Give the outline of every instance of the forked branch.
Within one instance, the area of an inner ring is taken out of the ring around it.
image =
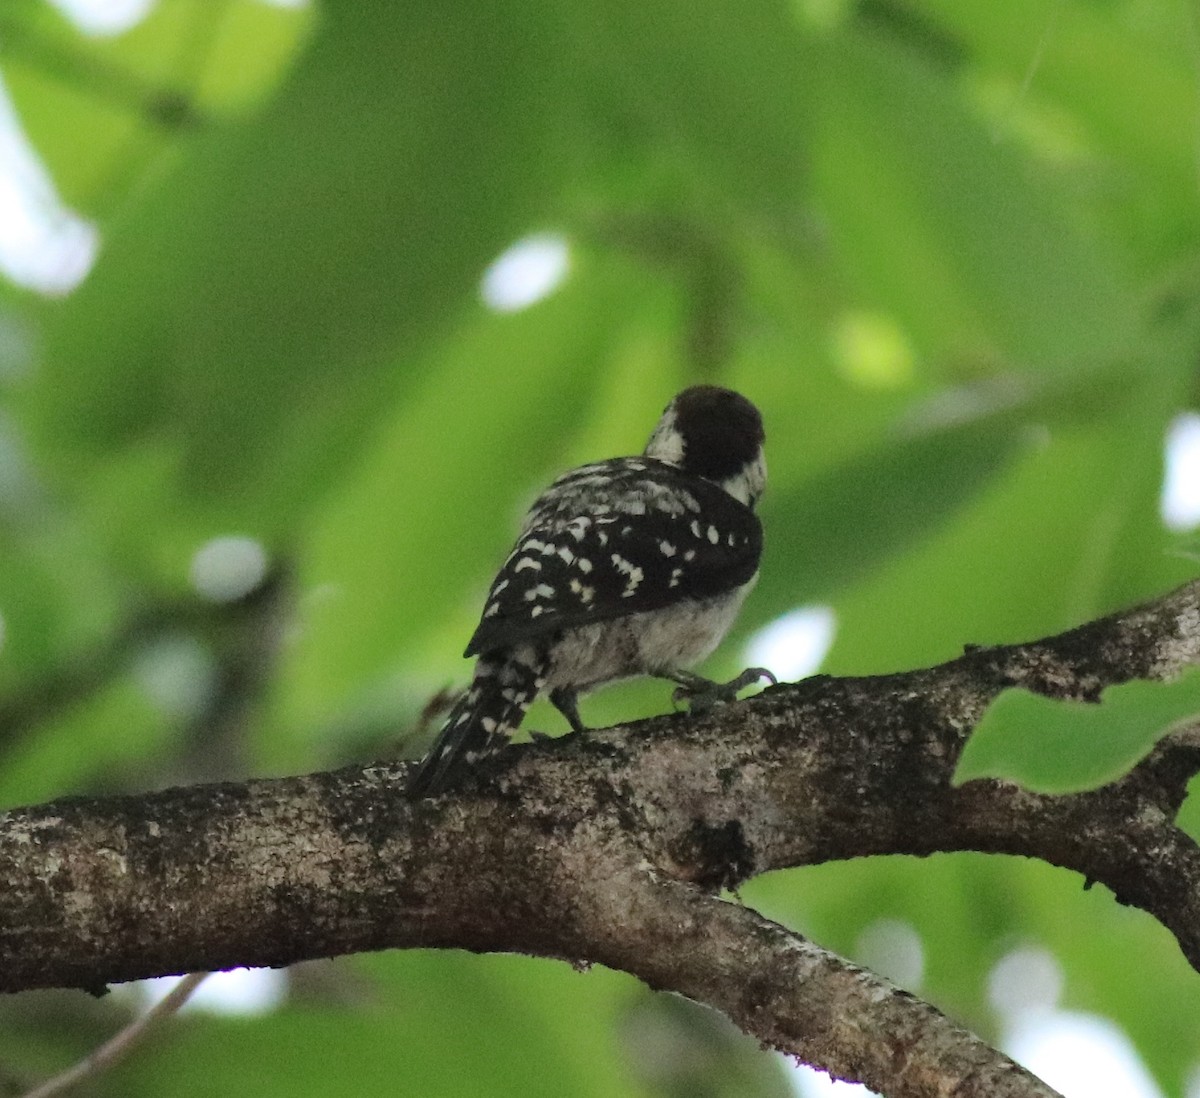
[[[404,765],[384,765],[290,778],[193,787],[137,796],[66,800],[0,815],[0,990],[69,985],[100,991],[107,983],[169,973],[269,964],[393,947],[442,946],[603,962],[722,1009],[762,1042],[896,1096],[1053,1093],[933,1009],[714,893],[768,870],[872,854],[971,850],[1029,855],[1080,872],[1161,921],[1200,970],[1200,848],[1172,822],[1191,776],[1200,770],[1200,734],[1177,732],[1120,781],[1083,795],[1043,797],[995,780],[951,786],[954,764],[969,732],[1000,689],[1017,684],[1059,697],[1094,698],[1104,686],[1136,678],[1167,679],[1200,659],[1200,585],[1194,583],[1160,600],[1032,644],[977,650],[939,667],[872,678],[810,680],[696,717],[678,715],[507,750],[484,762],[457,793],[416,803],[402,797]]]

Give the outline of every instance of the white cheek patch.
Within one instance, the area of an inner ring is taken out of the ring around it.
[[[684,444],[683,437],[678,428],[675,411],[673,407],[665,412],[647,444],[644,452],[646,457],[663,461],[673,465],[680,465],[684,457]]]
[[[720,487],[733,497],[744,504],[753,507],[761,496],[764,490],[766,481],[766,467],[765,456],[760,452],[756,459],[732,477],[720,482]]]

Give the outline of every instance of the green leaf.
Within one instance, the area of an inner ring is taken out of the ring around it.
[[[137,196],[126,215],[109,227],[98,266],[74,295],[41,309],[46,352],[37,383],[22,390],[19,403],[32,445],[50,474],[78,489],[80,471],[105,465],[126,450],[169,435],[179,446],[178,482],[154,513],[159,524],[171,523],[189,506],[281,536],[297,513],[336,480],[393,399],[419,381],[412,364],[427,337],[458,318],[486,263],[527,226],[548,163],[530,155],[530,143],[544,133],[536,105],[539,37],[523,15],[500,21],[446,18],[428,6],[385,7],[331,11],[274,99],[245,125],[215,124],[189,142],[173,174]]]
[[[885,558],[837,601],[838,635],[825,670],[835,674],[866,674],[939,662],[959,655],[964,644],[1016,643],[1051,634],[1184,583],[1196,569],[1194,563],[1169,554],[1170,542],[1158,517],[1164,413],[1158,399],[1132,393],[1115,413],[1087,424],[1053,427],[950,520],[910,552]],[[861,537],[869,542],[877,536],[872,526],[864,522]]]
[[[1079,231],[1054,180],[1039,178],[1013,147],[996,143],[978,116],[946,91],[945,75],[916,61],[892,40],[856,34],[844,39],[834,36],[818,70],[824,79],[820,127],[813,149],[814,198],[837,243],[845,279],[868,305],[893,311],[923,349],[968,363],[1001,355],[1032,369],[1103,357],[1136,346],[1137,321],[1119,265],[1107,240]]]
[[[895,437],[791,490],[783,499],[777,494],[765,500],[765,522],[770,533],[765,552],[762,583],[778,598],[789,598],[795,603],[826,597],[903,551],[940,526],[987,487],[1029,447],[1029,431],[1023,424],[1005,416],[907,437]]]
[[[1107,688],[1098,704],[1053,699],[1018,688],[1006,690],[991,704],[966,745],[955,775],[956,784],[987,776],[1014,781],[1038,792],[1063,793],[1096,788],[1122,775],[1176,724],[1200,712],[1200,669],[1192,669],[1171,684],[1137,681]]]

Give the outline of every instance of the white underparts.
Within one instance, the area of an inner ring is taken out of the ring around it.
[[[708,599],[686,599],[672,606],[573,628],[555,644],[546,680],[548,688],[565,687],[583,691],[610,681],[695,666],[713,652],[731,627],[745,599],[755,584],[757,578],[724,594]]]

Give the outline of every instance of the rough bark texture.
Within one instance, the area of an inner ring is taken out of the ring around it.
[[[714,892],[768,870],[870,854],[971,850],[1028,855],[1080,872],[1161,921],[1200,970],[1200,847],[1172,823],[1190,777],[1200,769],[1200,733],[1176,732],[1124,778],[1092,793],[1043,797],[997,781],[949,784],[962,744],[992,698],[1010,684],[1066,698],[1095,698],[1103,687],[1135,678],[1166,679],[1200,660],[1200,583],[1150,604],[1032,644],[982,649],[935,668],[874,678],[809,680],[694,718],[676,716],[510,749],[485,764],[454,794],[414,804],[402,798],[403,764],[102,799],[70,799],[0,815],[0,991],[67,985],[100,991],[107,983],[161,974],[289,962],[356,951],[422,946],[511,951],[606,964],[715,1006],[764,1043],[895,1096],[1048,1095],[1054,1093],[925,1004]]]

